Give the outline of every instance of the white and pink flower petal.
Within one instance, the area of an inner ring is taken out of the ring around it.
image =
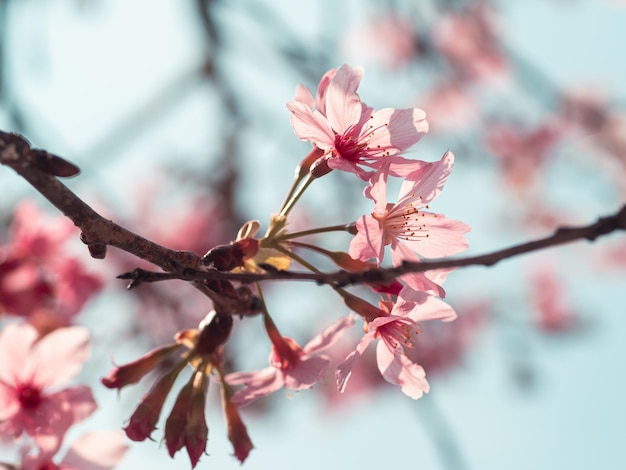
[[[283,372],[285,375],[284,379],[286,388],[292,390],[299,390],[309,388],[319,381],[330,365],[330,359],[325,356],[311,356],[313,357],[303,358],[292,368]]]
[[[328,327],[321,333],[313,338],[304,346],[303,351],[306,355],[312,355],[317,354],[333,346],[341,337],[344,333],[346,329],[351,328],[355,322],[355,315],[349,313],[349,315],[342,317]]]
[[[441,192],[447,179],[451,173],[454,160],[454,154],[448,150],[439,161],[426,164],[420,169],[407,175],[401,187],[398,198],[399,201],[409,198],[413,199],[418,198],[421,205],[430,204]]]
[[[424,369],[410,360],[407,356],[402,353],[390,351],[384,342],[380,341],[377,346],[377,361],[379,369],[382,375],[388,382],[396,385],[400,385],[403,393],[413,399],[418,399],[429,391],[429,386]]]
[[[277,369],[273,367],[269,367],[252,373],[229,374],[225,379],[230,384],[244,383],[245,387],[238,391],[232,396],[231,401],[241,407],[246,406],[260,398],[267,396],[283,387],[285,382],[283,374]],[[244,382],[240,381],[245,378]]]
[[[359,67],[355,68],[345,64],[337,70],[335,75],[330,81],[326,91],[325,103],[326,105],[325,112],[332,129],[339,134],[343,134],[348,130],[360,122],[363,111],[363,107],[357,92],[358,87],[363,74],[363,69]]]
[[[352,369],[356,361],[360,358],[367,347],[375,337],[375,333],[372,331],[367,333],[362,337],[354,351],[349,354],[346,358],[337,368],[335,375],[338,389],[340,393],[343,393],[352,372]]]
[[[356,221],[357,233],[349,245],[349,253],[352,258],[364,261],[368,261],[375,258],[380,265],[384,256],[384,233],[380,225],[379,221],[370,216],[363,216]]]
[[[66,383],[76,375],[81,369],[90,352],[90,347],[89,343],[90,337],[88,329],[80,326],[75,326],[56,329],[34,344],[32,350],[33,376],[32,381],[41,387],[54,387]]]
[[[335,136],[326,118],[318,111],[311,108],[303,103],[295,101],[286,104],[291,114],[291,123],[295,133],[302,140],[311,142],[321,149],[328,150],[334,146]]]

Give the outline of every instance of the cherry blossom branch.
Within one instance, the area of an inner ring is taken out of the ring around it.
[[[17,134],[0,132],[0,162],[12,168],[73,222],[81,231],[81,240],[88,245],[92,257],[105,258],[107,245],[114,246],[161,267],[166,273],[154,272],[138,269],[118,277],[131,280],[129,287],[135,287],[142,283],[176,279],[193,282],[193,284],[216,302],[215,293],[201,281],[234,281],[246,283],[274,280],[290,280],[313,281],[319,284],[334,284],[338,286],[368,283],[387,283],[405,274],[440,269],[447,269],[481,265],[492,266],[502,260],[539,250],[583,239],[592,241],[599,237],[618,230],[626,230],[626,205],[613,215],[600,218],[594,223],[585,226],[557,228],[553,234],[544,238],[478,256],[422,262],[406,262],[395,268],[377,268],[356,272],[340,271],[328,273],[311,273],[277,270],[267,265],[267,272],[259,274],[223,272],[203,267],[200,256],[193,252],[171,250],[142,237],[102,217],[58,180],[56,176],[72,176],[78,173],[78,169],[70,163],[45,151],[31,148],[27,141]]]
[[[600,218],[592,224],[576,227],[558,227],[553,234],[537,240],[516,245],[489,253],[476,256],[420,262],[405,262],[400,266],[392,268],[377,268],[356,272],[340,271],[328,273],[314,273],[272,270],[271,266],[267,266],[269,272],[261,274],[221,272],[216,270],[202,271],[188,270],[177,273],[160,273],[137,269],[131,272],[122,274],[118,278],[131,280],[129,287],[134,287],[143,282],[154,282],[175,279],[190,281],[199,279],[226,280],[248,283],[271,280],[313,281],[319,284],[335,284],[341,286],[368,283],[373,284],[389,282],[405,274],[440,269],[448,269],[472,266],[492,266],[503,260],[528,253],[585,239],[590,241],[618,230],[626,230],[626,204],[613,215]]]
[[[75,224],[81,231],[81,240],[88,246],[91,256],[98,259],[105,259],[107,246],[114,246],[160,267],[168,272],[180,272],[186,269],[198,269],[201,264],[201,257],[194,252],[172,250],[140,236],[101,216],[58,180],[57,176],[75,176],[80,171],[77,167],[61,158],[39,149],[32,149],[28,141],[19,135],[0,131],[0,163],[12,168]],[[202,283],[193,283],[196,287],[218,304],[221,300],[215,292]]]

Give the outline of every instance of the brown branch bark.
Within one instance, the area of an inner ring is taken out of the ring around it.
[[[215,270],[207,270],[202,266],[200,256],[192,252],[171,250],[142,237],[102,217],[59,181],[55,175],[70,171],[58,171],[42,164],[41,157],[42,152],[56,162],[56,166],[63,168],[63,163],[74,166],[60,158],[37,149],[31,149],[27,141],[18,135],[0,132],[0,163],[11,167],[71,220],[81,231],[81,240],[88,245],[92,256],[104,259],[107,245],[114,246],[161,267],[165,272],[152,272],[140,269],[118,276],[123,279],[131,279],[130,288],[145,282],[153,282],[175,279],[189,281],[215,301],[227,302],[207,286],[205,281],[233,281],[245,283],[275,280],[312,281],[321,284],[349,285],[367,283],[387,283],[407,273],[472,266],[491,266],[505,259],[543,249],[584,239],[592,241],[601,236],[620,230],[626,230],[626,204],[613,215],[600,218],[594,223],[577,227],[559,227],[553,234],[543,238],[478,256],[421,262],[406,262],[395,268],[379,268],[358,272],[340,271],[320,274],[289,271],[271,271],[260,274],[223,272]]]
[[[73,167],[76,171],[72,175],[78,174],[78,168],[61,158],[40,150],[31,148],[27,140],[19,135],[0,131],[0,163],[12,168],[75,224],[81,230],[81,240],[88,246],[91,256],[101,259],[105,258],[107,246],[114,246],[160,267],[166,272],[180,272],[187,269],[198,269],[201,265],[201,259],[198,254],[188,251],[171,250],[138,235],[101,216],[58,180],[57,175],[68,176],[69,171],[60,171],[56,168],[49,168],[50,165],[41,164],[41,153],[46,154],[60,169]],[[201,282],[194,282],[194,286],[218,304],[228,302]]]
[[[356,272],[340,271],[320,274],[290,271],[274,271],[261,274],[221,272],[216,270],[205,271],[187,270],[177,273],[159,273],[139,269],[117,276],[122,279],[130,279],[132,287],[144,282],[154,282],[173,279],[180,279],[189,281],[198,279],[227,280],[248,283],[272,280],[311,281],[321,284],[336,284],[341,286],[368,283],[373,284],[389,282],[405,274],[440,269],[447,269],[472,266],[491,266],[503,260],[524,254],[584,239],[592,241],[601,236],[620,230],[626,230],[626,204],[619,211],[612,215],[600,218],[595,223],[577,227],[559,227],[553,234],[546,237],[482,255],[468,257],[419,262],[406,262],[395,268],[379,268]]]

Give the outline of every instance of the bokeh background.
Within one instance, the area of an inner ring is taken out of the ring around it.
[[[285,103],[292,100],[298,82],[314,91],[323,72],[345,63],[366,67],[360,97],[372,107],[421,107],[428,113],[431,129],[410,156],[434,162],[449,148],[457,155],[454,172],[432,209],[471,225],[469,254],[478,254],[551,233],[559,225],[589,223],[618,209],[626,200],[626,61],[622,60],[626,34],[626,4],[616,0],[475,1],[469,0],[380,1],[158,0],[0,0],[0,130],[23,133],[33,144],[78,163],[83,173],[66,184],[95,208],[125,226],[169,246],[203,253],[216,244],[230,241],[244,221],[258,218],[266,228],[270,214],[279,208],[297,164],[310,148],[294,136]],[[591,243],[583,242],[505,261],[493,267],[460,269],[448,277],[446,299],[460,314],[453,324],[425,325],[421,352],[432,392],[417,402],[379,380],[373,363],[360,364],[343,397],[333,392],[332,378],[308,391],[289,396],[283,391],[243,411],[254,446],[246,468],[295,468],[550,469],[623,468],[626,431],[626,309],[626,237],[619,233]],[[95,350],[80,379],[93,385],[101,410],[69,432],[68,443],[87,429],[118,429],[146,388],[140,385],[117,396],[97,383],[110,367],[110,354],[121,364],[168,340],[181,327],[193,327],[211,307],[206,300],[180,283],[127,292],[114,276],[139,264],[113,249],[105,261],[92,260],[78,241],[74,248],[87,268],[105,278],[106,287],[74,320],[92,329]],[[316,286],[277,284],[268,292],[268,304],[282,332],[304,344],[313,334],[347,311],[334,294]],[[296,212],[298,226],[344,224],[372,209],[361,196],[362,182],[335,171],[312,186]],[[240,371],[265,367],[269,347],[258,318],[239,323],[228,350]],[[0,241],[6,241],[13,211],[23,200],[30,199],[53,218],[56,212],[21,179],[4,167],[0,171]],[[225,432],[215,386],[207,410],[210,431],[208,452],[197,468],[238,468]],[[190,468],[186,454],[170,460],[157,430],[154,442],[135,443],[119,468]],[[334,249],[348,249],[345,235],[317,240]],[[356,344],[357,330],[338,347],[338,361]],[[2,445],[2,461],[16,456],[14,447]]]

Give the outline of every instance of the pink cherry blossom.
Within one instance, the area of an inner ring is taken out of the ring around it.
[[[361,68],[354,69],[348,65],[343,65],[336,72],[324,89],[325,93],[318,98],[317,109],[313,109],[310,99],[300,97],[301,101],[292,101],[286,105],[291,113],[291,122],[296,134],[300,139],[311,142],[325,152],[325,162],[329,168],[352,172],[364,180],[368,179],[371,172],[360,167],[362,166],[377,170],[385,163],[390,173],[396,175],[403,175],[420,167],[422,162],[404,159],[400,154],[416,143],[429,130],[425,114],[421,109],[400,109],[386,108],[375,112],[361,101],[357,91],[363,72]]]
[[[274,343],[269,359],[270,367],[253,372],[241,372],[229,374],[225,378],[226,382],[231,385],[245,384],[245,387],[233,394],[231,401],[239,407],[245,406],[284,387],[290,390],[299,390],[311,388],[325,373],[330,363],[330,357],[319,354],[334,345],[345,330],[354,324],[354,317],[351,315],[340,319],[310,341],[302,348],[292,338],[282,337],[283,345],[277,348],[278,342],[273,338]]]
[[[99,277],[86,271],[82,264],[69,255],[64,245],[68,238],[77,236],[76,229],[69,221],[61,217],[47,220],[31,202],[24,202],[16,209],[11,229],[11,237],[8,244],[0,247],[0,312],[26,317],[40,332],[45,333],[59,327],[71,324],[72,319],[92,296],[100,290],[102,283]]]
[[[361,357],[369,344],[375,339],[379,339],[376,350],[378,367],[384,379],[390,383],[400,385],[403,393],[416,400],[429,391],[429,385],[425,377],[425,372],[423,368],[407,355],[407,350],[413,349],[421,332],[421,328],[418,322],[435,319],[446,321],[451,321],[456,318],[456,314],[452,308],[441,300],[430,294],[422,292],[417,292],[407,289],[402,292],[394,304],[385,301],[380,303],[382,311],[386,313],[367,323],[366,332],[353,352],[347,356],[343,363],[338,366],[336,373],[337,384],[340,392],[344,391],[351,374],[355,361]]]
[[[59,464],[55,464],[52,459],[53,455],[47,454],[32,455],[24,454],[22,458],[22,470],[106,470],[113,469],[122,459],[128,449],[123,433],[119,431],[96,431],[86,433],[75,440]]]
[[[367,21],[352,30],[343,38],[342,47],[347,57],[361,57],[366,60],[373,60],[390,68],[399,69],[407,65],[419,56],[419,38],[413,21],[400,15],[383,11],[376,14]]]
[[[383,171],[376,173],[371,181],[371,186],[366,189],[366,195],[375,201],[374,212],[359,219],[356,224],[358,232],[350,245],[349,253],[353,258],[365,261],[374,258],[379,264],[383,261],[385,245],[390,245],[395,265],[412,255],[404,249],[403,244],[419,255],[430,258],[449,256],[464,250],[468,246],[463,234],[469,231],[469,227],[461,222],[445,218],[445,216],[421,210],[438,196],[451,171],[454,158],[452,152],[446,152],[440,161],[426,164],[423,168],[407,176],[401,187],[397,204],[387,203],[386,191],[387,187],[387,174]]]
[[[479,81],[492,81],[501,80],[507,77],[509,73],[509,66],[505,55],[502,50],[499,37],[500,33],[496,16],[494,10],[486,1],[472,2],[470,7],[460,11],[456,11],[443,16],[433,29],[432,41],[435,46],[448,60],[450,64],[462,78]]]
[[[477,102],[469,92],[469,90],[460,83],[455,81],[438,83],[428,94],[425,98],[423,106],[428,116],[431,131],[436,132],[443,132],[466,131],[471,128],[472,124],[480,122],[476,118],[480,112]]]
[[[562,134],[561,125],[557,122],[548,120],[536,127],[524,128],[518,124],[506,123],[493,123],[489,125],[485,140],[487,148],[493,152],[499,161],[508,187],[525,194],[541,176],[547,160]]]
[[[9,324],[0,333],[0,435],[18,437],[24,432],[31,436],[42,452],[53,454],[57,451],[67,430],[71,426],[89,416],[97,407],[89,387],[80,385],[55,391],[78,373],[89,353],[89,333],[84,327],[59,328],[40,339],[33,326]]]
[[[535,321],[538,328],[547,333],[558,334],[572,332],[581,326],[581,320],[577,314],[564,285],[558,274],[557,268],[549,262],[545,262],[533,268],[531,281],[532,295],[535,313]]]
[[[335,68],[326,72],[322,77],[318,85],[318,89],[315,98],[307,88],[302,85],[299,85],[296,90],[295,101],[305,104],[311,108],[317,109],[322,115],[326,116],[326,91],[330,82],[337,73],[337,69]]]

